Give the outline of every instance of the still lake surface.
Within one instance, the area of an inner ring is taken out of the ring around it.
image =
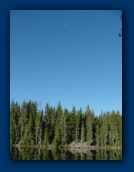
[[[13,148],[10,148],[10,159],[13,160],[122,160],[122,150],[117,149],[115,150],[103,150],[91,151],[85,150],[87,151],[81,150],[63,150],[55,149],[51,150],[45,149],[25,148],[21,148],[21,150],[15,147],[11,147]]]

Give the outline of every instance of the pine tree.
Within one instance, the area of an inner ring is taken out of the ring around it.
[[[76,132],[75,128],[76,130],[76,110],[74,105],[70,114],[70,124],[71,128],[70,126],[71,130],[70,128],[71,132],[70,130],[71,134],[71,141],[75,140]]]
[[[108,142],[108,118],[107,114],[104,113],[103,118],[102,124],[103,130],[103,146],[107,146]]]
[[[47,146],[48,144],[49,146],[49,142],[48,131],[46,130],[45,129],[44,136],[43,144]]]
[[[81,133],[81,124],[82,114],[82,110],[81,107],[79,111],[77,111],[76,118],[76,131],[75,129],[76,133],[76,138],[75,139],[77,143],[80,139]]]
[[[101,144],[101,140],[100,129],[100,125],[99,118],[97,116],[95,122],[96,120],[96,131],[95,135],[96,139],[95,142],[96,140],[96,146],[100,146]]]
[[[55,108],[50,107],[48,103],[47,102],[45,109],[45,117],[44,118],[45,126],[44,126],[46,130],[47,128],[49,139],[50,139],[50,143],[51,143],[54,137],[54,132],[55,128],[56,120]]]
[[[62,112],[62,107],[59,101],[56,111],[56,119],[55,130],[54,134],[53,145],[55,145],[56,146],[61,144],[61,135],[62,123],[62,119],[61,121],[62,117],[61,119],[63,111]]]
[[[55,146],[57,146],[61,144],[61,134],[58,120],[57,119],[55,129],[54,138],[52,144]]]
[[[24,132],[26,125],[28,119],[27,118],[28,114],[27,116],[27,105],[25,101],[23,101],[21,109],[21,115],[19,119],[20,133],[20,144],[22,141]]]
[[[22,140],[23,144],[35,145],[33,144],[35,144],[35,140],[36,136],[35,131],[36,130],[35,127],[35,120],[37,113],[37,104],[38,103],[34,102],[29,101],[27,104],[28,108],[28,114],[29,112],[28,116],[29,116],[26,127],[24,135],[23,142]]]
[[[42,136],[41,137],[42,133],[42,121],[41,116],[42,118],[41,112],[38,112],[35,119],[35,141],[36,145],[41,144],[41,140]]]
[[[32,114],[30,114],[30,119],[29,117],[28,124],[27,123],[26,127],[23,140],[23,144],[32,145],[36,144],[35,143],[35,135],[34,120]]]
[[[92,140],[93,138],[93,122],[94,118],[93,114],[90,109],[88,104],[86,111],[86,115],[85,113],[86,117],[86,140],[88,144],[90,144],[94,141]]]
[[[18,123],[20,116],[20,106],[19,106],[17,101],[15,104],[14,99],[11,104],[10,113],[10,144],[17,144],[19,142],[20,138],[20,128],[18,124]]]
[[[81,133],[81,142],[84,142],[85,140],[85,131],[84,124],[84,120],[82,120]]]
[[[61,143],[62,145],[66,145],[67,141],[67,128],[66,121],[66,117],[68,113],[68,111],[66,108],[61,116]]]
[[[66,139],[67,143],[70,143],[75,140],[76,136],[76,110],[74,106],[72,110],[70,113],[67,109],[66,112],[66,130],[67,138]]]

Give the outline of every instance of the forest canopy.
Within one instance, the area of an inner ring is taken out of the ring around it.
[[[68,145],[74,143],[80,143],[78,142],[84,143],[84,141],[87,145],[94,146],[107,146],[122,147],[122,116],[119,111],[106,112],[102,112],[99,116],[95,116],[94,112],[90,109],[89,104],[84,112],[81,108],[77,111],[74,105],[70,111],[66,108],[63,109],[61,103],[59,102],[56,108],[51,106],[47,103],[44,109],[38,108],[37,102],[29,101],[23,101],[21,105],[13,100],[10,106],[10,145],[16,144],[29,145],[51,145],[55,146],[64,145]]]

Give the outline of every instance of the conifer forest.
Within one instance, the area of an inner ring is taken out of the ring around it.
[[[59,101],[57,107],[52,107],[47,103],[43,110],[36,102],[31,101],[31,100],[27,102],[23,101],[21,105],[13,100],[10,106],[10,146],[14,145],[31,146],[45,146],[58,147],[58,146],[62,147],[70,145],[80,145],[82,144],[86,146],[93,147],[122,147],[122,116],[119,111],[103,112],[97,117],[88,105],[84,112],[82,109],[76,110],[75,106],[73,106],[71,111],[65,108],[64,109]]]

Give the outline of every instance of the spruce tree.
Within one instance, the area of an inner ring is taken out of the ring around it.
[[[84,142],[85,140],[85,134],[84,121],[82,119],[81,132],[81,142]]]
[[[88,144],[90,144],[94,141],[92,140],[93,138],[93,122],[94,118],[93,114],[90,109],[88,104],[86,111],[86,115],[85,113],[86,117],[86,140]]]
[[[47,146],[48,144],[49,146],[49,142],[48,131],[46,130],[45,129],[44,136],[43,144]]]
[[[81,124],[82,114],[82,110],[81,107],[79,111],[77,111],[76,118],[76,127],[75,132],[76,130],[75,134],[76,133],[75,141],[78,142],[80,140],[81,134]]]
[[[10,144],[18,144],[18,143],[20,139],[20,128],[18,124],[19,123],[20,113],[20,106],[19,106],[17,101],[15,104],[14,99],[11,104],[10,111]]]

